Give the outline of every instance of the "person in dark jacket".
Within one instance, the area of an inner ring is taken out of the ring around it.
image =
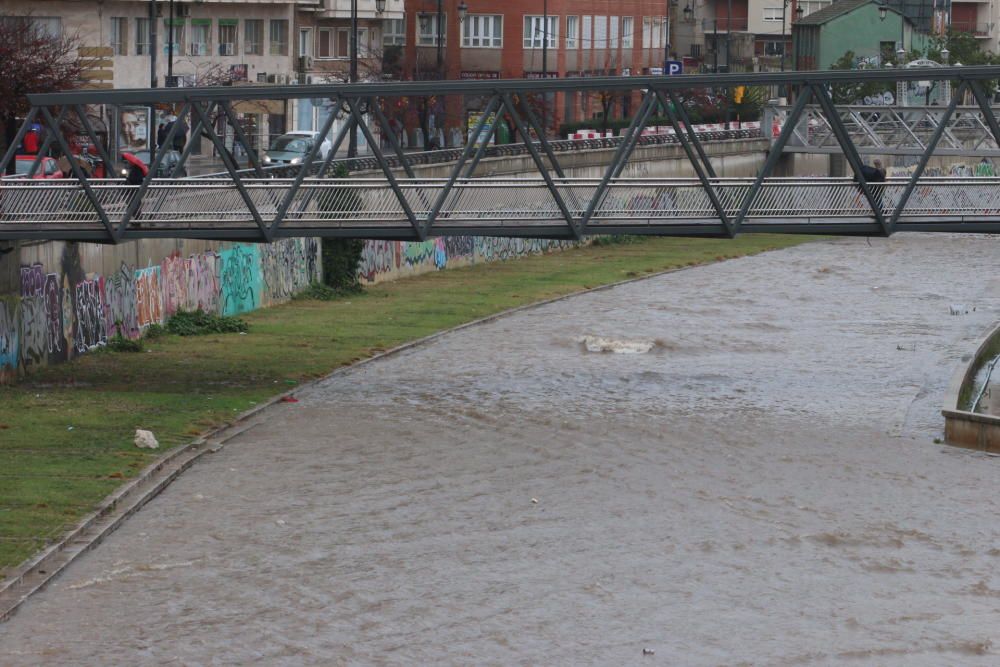
[[[879,209],[883,208],[882,204],[883,186],[877,184],[884,183],[886,179],[886,171],[880,159],[876,159],[871,166],[862,164],[860,172],[872,193],[874,202]],[[855,180],[860,181],[856,176]]]
[[[156,145],[158,148],[162,147],[165,140],[167,134],[167,130],[165,124],[161,122],[158,126],[156,137]]]

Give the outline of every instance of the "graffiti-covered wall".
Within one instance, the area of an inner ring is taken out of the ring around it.
[[[374,283],[424,272],[484,262],[504,260],[575,246],[575,242],[542,239],[475,237],[445,237],[421,242],[367,241],[364,245],[358,271],[360,279],[366,283]]]
[[[237,245],[182,254],[183,241],[157,261],[148,258],[144,265],[136,265],[143,252],[155,252],[155,243],[133,244],[135,248],[110,247],[68,243],[52,243],[22,250],[19,257],[32,259],[20,266],[19,291],[0,299],[0,382],[9,381],[36,365],[59,362],[100,346],[119,333],[126,338],[138,338],[149,324],[160,323],[179,310],[201,310],[230,316],[284,301],[297,291],[320,279],[319,242],[313,238],[283,240],[270,245]],[[122,258],[132,252],[136,264]],[[110,260],[119,264],[112,269],[106,268]]]

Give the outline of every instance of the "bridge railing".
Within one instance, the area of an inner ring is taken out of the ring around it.
[[[444,192],[449,179],[401,179],[397,185],[420,224],[431,222],[428,235],[476,234],[478,229],[521,236],[532,231],[548,236],[573,236],[545,181],[538,179],[479,179],[454,182],[436,218],[430,218],[435,200]],[[269,225],[278,214],[288,193],[294,194],[275,230],[275,236],[296,235],[309,231],[344,236],[360,233],[402,237],[412,229],[406,209],[381,179],[308,179],[293,191],[292,179],[249,179],[243,184],[259,214]],[[586,223],[586,234],[602,234],[645,227],[649,233],[697,227],[704,233],[725,232],[710,196],[698,179],[617,179],[609,183],[605,195]],[[152,184],[126,228],[126,238],[163,235],[167,232],[198,231],[200,236],[242,234],[245,238],[259,232],[258,222],[234,185],[229,179],[186,179]],[[871,227],[871,209],[858,183],[846,178],[772,178],[764,182],[745,217],[746,227],[799,232],[817,223],[850,231],[862,220]],[[12,230],[104,232],[102,220],[79,185],[67,182],[54,185],[35,181],[5,188],[0,203],[0,235]],[[899,215],[900,223],[935,221],[939,223],[994,225],[1000,218],[1000,178],[944,178],[922,178]],[[575,224],[584,224],[588,203],[601,186],[601,179],[555,179],[554,183]],[[754,178],[716,178],[711,181],[727,217],[736,217],[754,189]],[[96,180],[91,186],[107,214],[122,215],[140,187]],[[871,187],[883,215],[890,216],[901,201],[909,180],[895,179]]]

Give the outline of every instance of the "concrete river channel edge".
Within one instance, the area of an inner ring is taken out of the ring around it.
[[[941,444],[941,405],[950,379],[1000,313],[997,241],[994,237],[902,234],[886,239],[836,239],[684,270],[544,305],[454,332],[378,361],[337,373],[250,419],[246,430],[196,465],[0,626],[0,663],[7,665],[315,664],[796,665],[802,664],[997,665],[1000,648],[1000,458]]]

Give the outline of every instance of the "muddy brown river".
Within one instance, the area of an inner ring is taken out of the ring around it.
[[[434,342],[331,378],[258,419],[258,425],[194,467],[0,627],[0,665],[49,665],[481,665],[997,665],[1000,658],[1000,458],[933,444],[944,428],[939,411],[948,382],[975,339],[998,317],[1000,240],[986,236],[900,235],[887,240],[836,240],[695,268],[557,302],[444,336]],[[952,304],[968,305],[969,314],[949,315]]]

